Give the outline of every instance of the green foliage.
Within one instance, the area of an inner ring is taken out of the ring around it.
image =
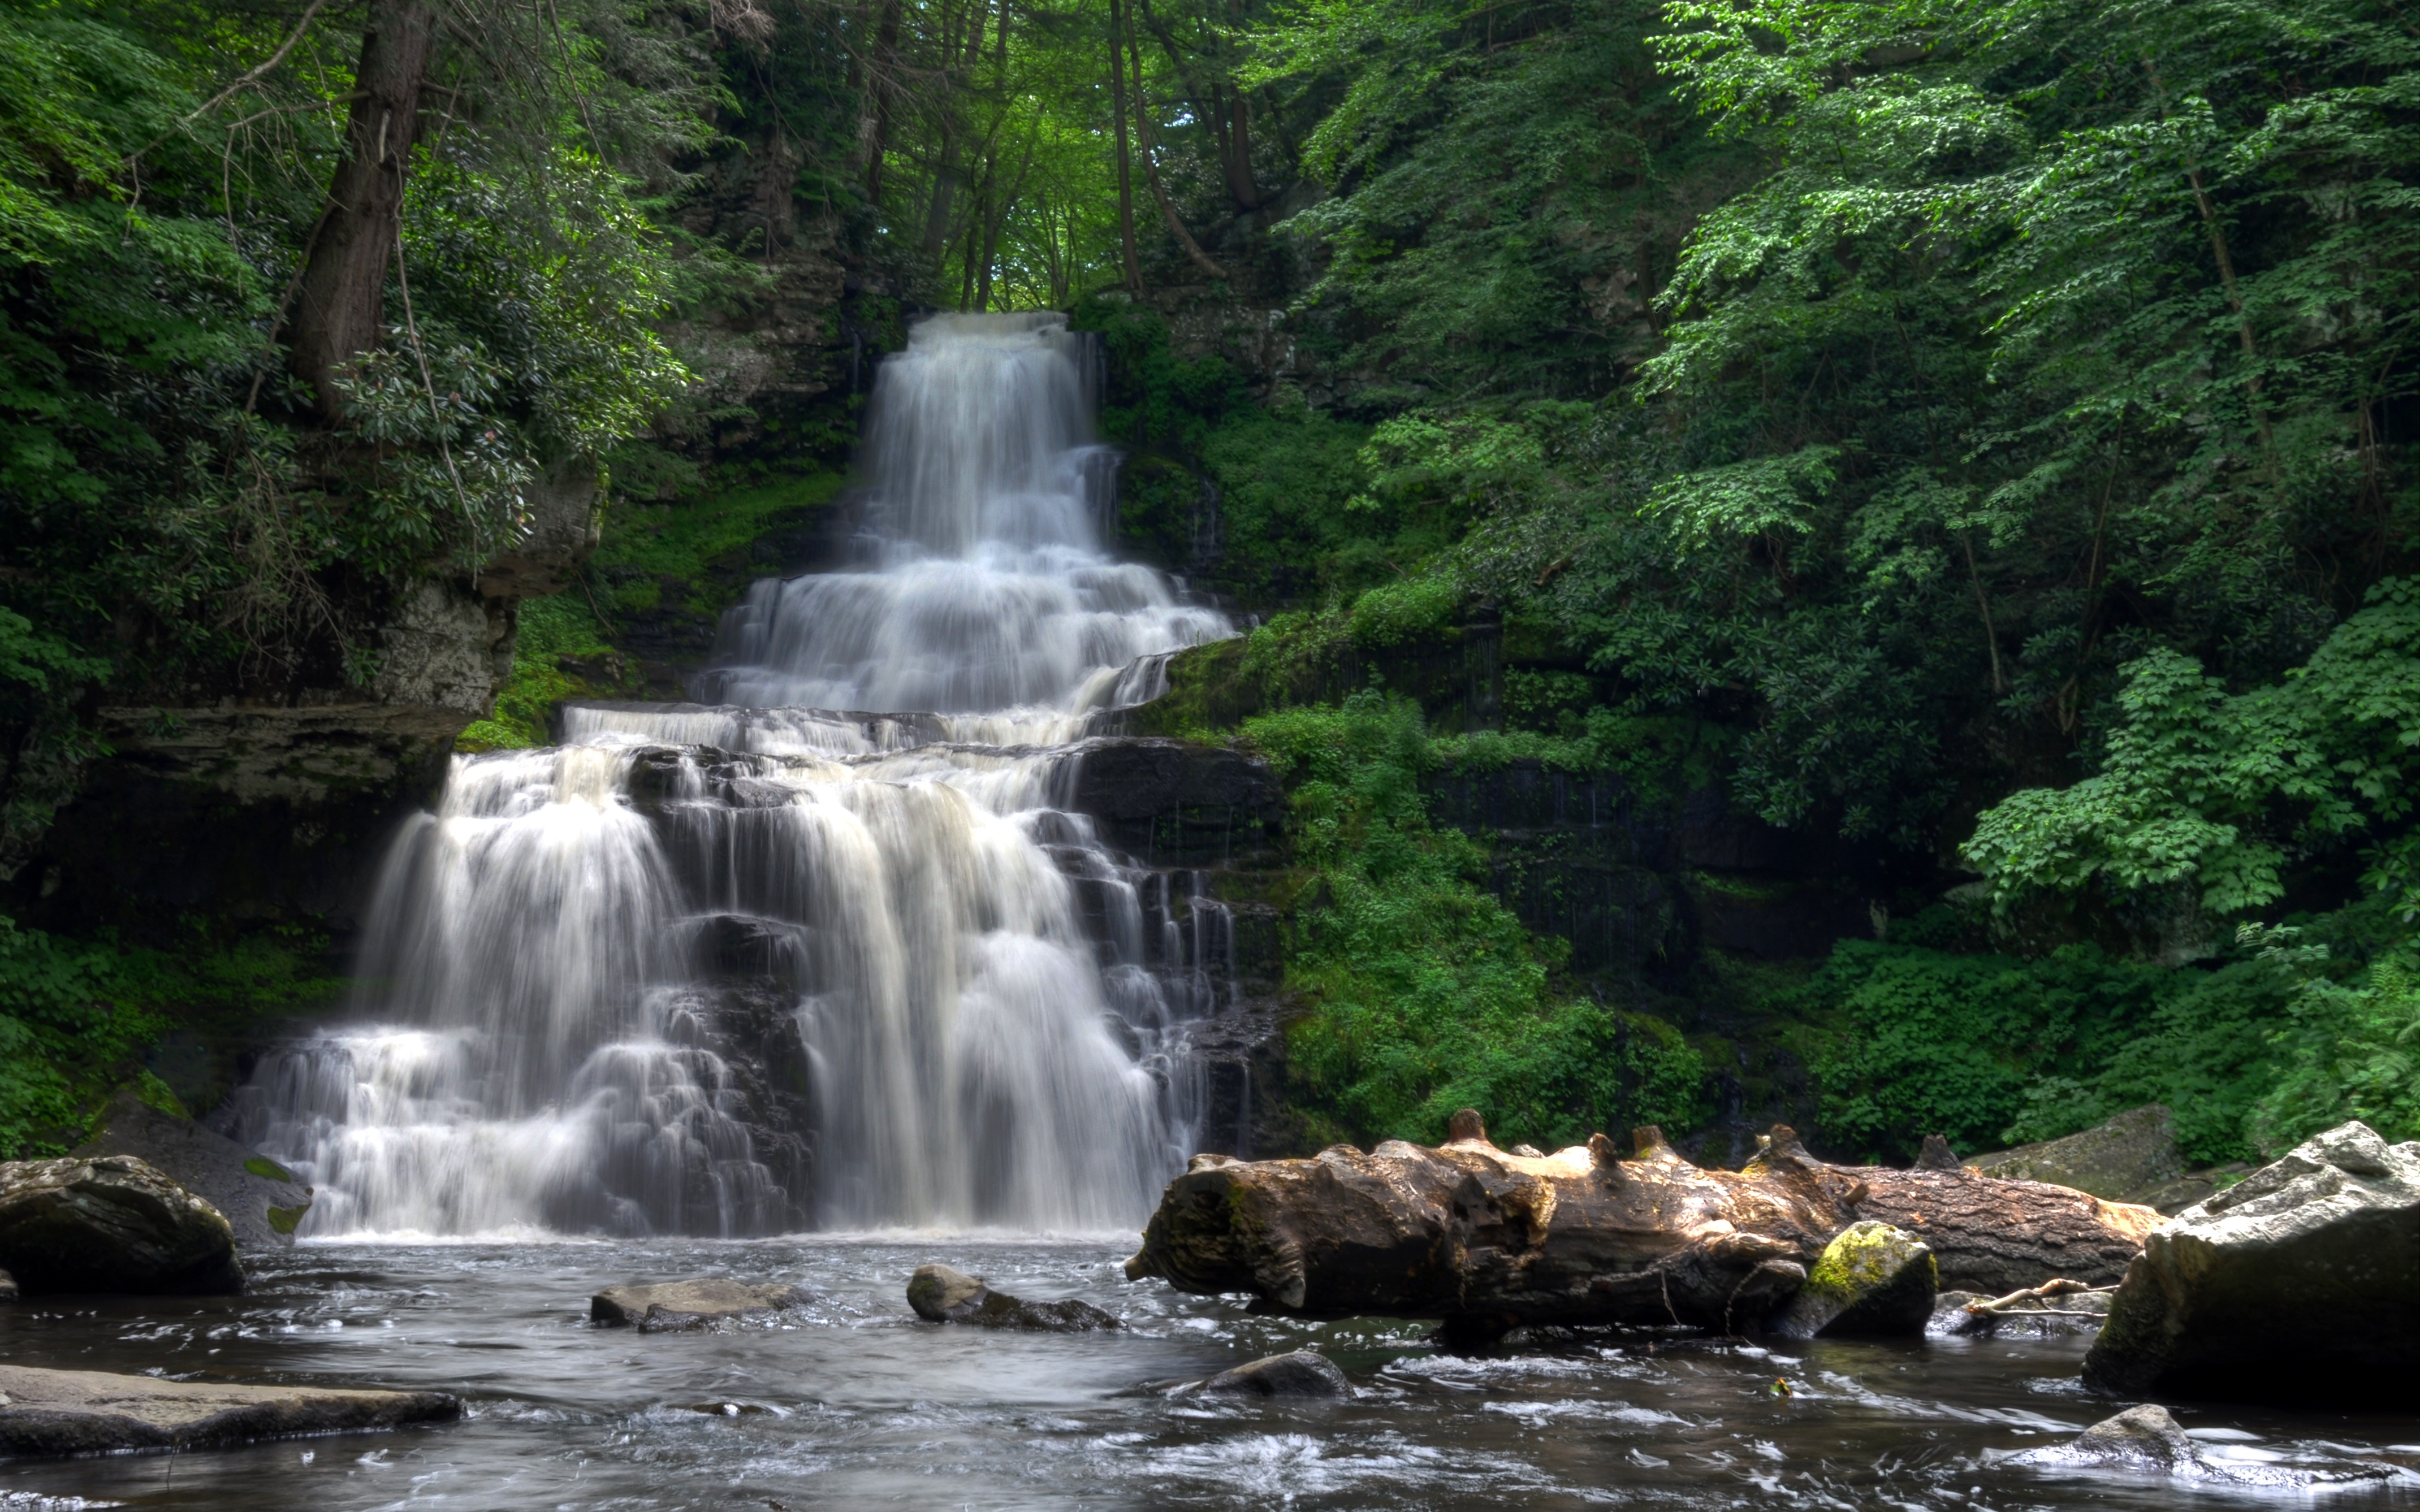
[[[2368,605],[2335,630],[2308,661],[2280,681],[2233,697],[2190,657],[2162,649],[2127,667],[2098,772],[2068,788],[2021,790],[1981,815],[1964,854],[1987,873],[2003,903],[2034,891],[2073,892],[2097,885],[2131,893],[2190,881],[2210,912],[2227,915],[2265,905],[2284,894],[2284,864],[2361,836],[2382,837],[2411,818],[2410,768],[2420,757],[2420,584],[2399,578],[2373,587]]]
[[[1440,1139],[1448,1116],[1464,1105],[1481,1108],[1499,1141],[1566,1145],[1596,1130],[1654,1120],[1683,1127],[1697,1116],[1703,1068],[1695,1051],[1663,1022],[1552,991],[1549,950],[1478,885],[1485,855],[1470,839],[1429,825],[1419,782],[1430,761],[1418,707],[1370,689],[1333,706],[1292,708],[1247,721],[1245,737],[1267,756],[1291,784],[1296,858],[1314,874],[1315,899],[1301,910],[1287,981],[1311,1007],[1288,1035],[1292,1073],[1336,1129],[1361,1138]]]
[[[615,655],[581,593],[575,590],[520,604],[513,666],[489,717],[471,723],[458,738],[455,748],[465,753],[504,748],[531,748],[551,743],[548,721],[554,703],[575,697],[612,697],[622,690],[599,687],[563,669],[564,658],[604,658]]]
[[[2273,1157],[2313,1133],[2356,1117],[2398,1141],[2420,1131],[2420,1021],[2411,929],[2373,903],[2277,930],[2247,925],[2231,955],[2212,967],[2172,969],[2111,958],[2090,946],[2070,946],[2036,961],[1862,941],[1842,942],[1807,983],[1775,994],[1766,1006],[1794,1025],[1818,1085],[1822,1137],[1845,1155],[1891,1158],[1911,1156],[1924,1134],[1940,1133],[1963,1150],[2062,1136],[2149,1102],[2171,1108],[2182,1154],[2195,1164]]]
[[[659,579],[672,577],[686,586],[691,606],[710,611],[721,609],[752,575],[734,570],[718,581],[715,569],[732,567],[747,549],[778,527],[829,502],[846,480],[843,473],[809,471],[759,484],[659,502],[617,488],[590,570],[610,584],[602,603],[609,613],[653,608]]]
[[[174,1092],[135,1059],[172,1026],[205,1020],[289,1011],[331,1001],[341,985],[321,968],[326,940],[291,929],[225,937],[194,927],[172,952],[125,947],[109,938],[79,941],[24,929],[0,916],[0,1159],[60,1153],[84,1138],[87,1121],[117,1085],[131,1085],[147,1103],[180,1117],[188,1115]]]

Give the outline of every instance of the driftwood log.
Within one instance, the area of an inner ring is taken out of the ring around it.
[[[1550,1156],[1512,1155],[1489,1144],[1475,1114],[1463,1114],[1441,1148],[1389,1141],[1369,1153],[1342,1145],[1308,1159],[1250,1162],[1203,1155],[1168,1187],[1126,1275],[1161,1278],[1184,1292],[1255,1294],[1255,1310],[1312,1317],[1372,1315],[1443,1319],[1450,1335],[1484,1339],[1521,1325],[1683,1324],[1737,1332],[1759,1324],[1796,1289],[1825,1243],[1853,1221],[1877,1218],[1922,1237],[1934,1250],[1942,1286],[1998,1295],[2059,1276],[2114,1283],[2162,1217],[2153,1211],[2039,1182],[1993,1180],[1951,1165],[1907,1170],[1831,1165],[1809,1155],[1789,1126],[1776,1126],[1744,1170],[1699,1169],[1679,1155],[1653,1126],[1634,1130],[1635,1153],[1624,1159],[1604,1134]]]

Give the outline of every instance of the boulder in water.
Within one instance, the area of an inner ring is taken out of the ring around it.
[[[140,1158],[190,1192],[206,1199],[228,1221],[239,1248],[290,1247],[296,1228],[313,1202],[313,1191],[280,1165],[241,1144],[192,1120],[160,1112],[144,1103],[130,1089],[121,1091],[105,1109],[91,1139],[72,1152],[75,1156],[129,1155]]]
[[[2015,1462],[2048,1469],[2098,1469],[2226,1486],[2284,1489],[2358,1483],[2388,1479],[2397,1473],[2391,1466],[2366,1462],[2314,1468],[2216,1458],[2202,1450],[2164,1407],[2145,1403],[2093,1425],[2067,1444],[2015,1455]]]
[[[0,1164],[0,1260],[24,1293],[229,1294],[241,1289],[243,1279],[229,1222],[219,1211],[141,1159],[124,1154]]]
[[[1336,1365],[1315,1350],[1297,1350],[1254,1360],[1204,1380],[1177,1387],[1174,1394],[1248,1395],[1267,1397],[1342,1399],[1354,1395],[1349,1381]]]
[[[2152,1233],[2127,1273],[2105,1326],[2084,1363],[2086,1382],[2114,1392],[2251,1399],[2349,1399],[2369,1404],[2420,1400],[2420,1141],[2389,1146],[2366,1125],[2353,1120],[2315,1136],[2240,1183],[2186,1211]]]
[[[2012,1339],[2068,1337],[2096,1332],[2105,1322],[2114,1294],[2108,1290],[2077,1290],[2004,1304],[1993,1311],[1972,1311],[1968,1308],[1996,1300],[1971,1291],[1952,1290],[1940,1292],[1924,1333],[1931,1337],[1970,1336]]]
[[[147,1376],[0,1365],[0,1457],[70,1456],[212,1447],[280,1437],[377,1430],[459,1418],[460,1401],[448,1394],[173,1381]]]
[[[1771,1322],[1772,1331],[1789,1337],[1840,1336],[1916,1336],[1923,1335],[1933,1313],[1938,1273],[1931,1246],[1909,1233],[1874,1220],[1854,1223],[1827,1242],[1798,1291]]]
[[[1123,1327],[1122,1320],[1099,1308],[1077,1300],[1033,1303],[991,1290],[982,1279],[937,1263],[918,1267],[906,1289],[910,1307],[925,1321],[965,1323],[985,1327],[1060,1332],[1081,1332]]]
[[[592,1297],[590,1321],[600,1326],[635,1326],[643,1333],[690,1332],[766,1317],[810,1304],[814,1295],[802,1288],[782,1284],[747,1284],[720,1277],[650,1285],[608,1288]]]
[[[2038,1181],[2072,1188],[2110,1200],[2139,1201],[2142,1196],[2179,1180],[2183,1170],[2169,1108],[2153,1103],[2118,1114],[2102,1124],[2064,1137],[1972,1157],[1965,1164],[1986,1176]]]

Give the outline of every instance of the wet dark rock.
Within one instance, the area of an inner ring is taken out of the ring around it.
[[[369,1431],[457,1420],[461,1411],[458,1399],[445,1393],[315,1389],[174,1381],[146,1376],[0,1365],[0,1457],[49,1457],[202,1448],[291,1436]]]
[[[643,1333],[689,1332],[764,1318],[812,1304],[814,1294],[801,1288],[784,1284],[748,1284],[718,1277],[651,1285],[609,1288],[592,1297],[591,1322],[600,1326],[635,1326]]]
[[[1965,1311],[1968,1304],[1993,1300],[1974,1291],[1952,1290],[1940,1293],[1924,1333],[1932,1337],[2047,1338],[2074,1336],[2096,1332],[2104,1324],[2114,1293],[2103,1291],[2088,1291],[2064,1295],[1994,1314],[1978,1314]]]
[[[216,1208],[137,1157],[108,1155],[0,1164],[0,1260],[27,1296],[53,1293],[226,1294],[241,1290],[243,1279],[229,1222]]]
[[[312,1205],[313,1191],[282,1166],[240,1144],[197,1123],[152,1109],[126,1089],[108,1105],[91,1139],[72,1152],[75,1157],[119,1155],[139,1157],[188,1191],[209,1201],[229,1222],[237,1245],[243,1248],[291,1247],[296,1227]]]
[[[2092,1426],[2069,1443],[2014,1456],[2016,1462],[2049,1469],[2095,1469],[2226,1486],[2284,1489],[2362,1483],[2390,1478],[2397,1473],[2389,1465],[2370,1463],[2342,1464],[2318,1468],[2227,1459],[2212,1457],[2193,1440],[2164,1407],[2145,1403]]]
[[[2154,1103],[2124,1112],[2097,1126],[2062,1138],[1975,1156],[1966,1163],[1983,1174],[2005,1179],[2034,1180],[2074,1188],[2106,1199],[2140,1202],[2148,1193],[2178,1179],[2183,1170],[2169,1109]]]
[[[2190,1209],[2154,1232],[2126,1274],[2108,1320],[2084,1364],[2086,1383],[2129,1395],[2168,1394],[2237,1399],[2350,1400],[2375,1406],[2420,1399],[2420,1141],[2390,1146],[2364,1123],[2351,1121],[2315,1136],[2231,1188]]]
[[[906,1289],[909,1304],[919,1317],[929,1322],[966,1323],[983,1327],[1057,1332],[1081,1332],[1123,1327],[1121,1319],[1082,1301],[1029,1302],[991,1290],[980,1277],[970,1276],[946,1265],[929,1264],[918,1267]]]
[[[1175,1394],[1243,1395],[1300,1399],[1342,1399],[1353,1396],[1353,1388],[1342,1370],[1325,1356],[1312,1350],[1297,1350],[1255,1360],[1199,1381],[1178,1387]]]
[[[1087,740],[1073,748],[1063,776],[1066,809],[1094,817],[1103,841],[1149,863],[1177,865],[1225,862],[1276,846],[1287,810],[1282,792],[1266,762],[1222,747],[1155,737],[1108,736]]]
[[[1931,1247],[1916,1237],[1884,1223],[1869,1220],[1854,1223],[1826,1244],[1799,1289],[1770,1324],[1773,1331],[1789,1337],[1842,1336],[1916,1336],[1924,1334],[1934,1311],[1938,1272]]]

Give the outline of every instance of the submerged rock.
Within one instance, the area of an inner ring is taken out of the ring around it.
[[[230,1294],[244,1284],[229,1223],[218,1210],[138,1157],[109,1155],[0,1164],[0,1261],[25,1293]]]
[[[0,1365],[0,1457],[58,1456],[193,1449],[288,1436],[366,1431],[456,1420],[461,1413],[459,1400],[444,1393],[277,1387],[172,1381],[146,1376]]]
[[[1982,1174],[1998,1178],[2033,1180],[2074,1188],[2106,1199],[2133,1201],[2179,1179],[2183,1171],[2169,1108],[2155,1103],[2123,1112],[2099,1125],[2061,1138],[1973,1157],[1966,1164]]]
[[[1102,1309],[1078,1300],[1032,1303],[991,1290],[983,1280],[939,1263],[918,1267],[906,1289],[909,1304],[919,1317],[929,1322],[968,1323],[985,1327],[1062,1332],[1078,1332],[1123,1327],[1121,1320]]]
[[[1938,1282],[1932,1250],[1919,1239],[1886,1224],[1868,1219],[1852,1225],[1827,1242],[1805,1282],[1770,1325],[1773,1331],[1789,1337],[1840,1336],[1916,1336],[1923,1334],[1933,1312]]]
[[[2329,1399],[2378,1404],[2420,1400],[2420,1378],[2411,1366],[2420,1356],[2420,1141],[2390,1147],[2366,1125],[2354,1120],[2316,1136],[2231,1188],[2190,1209],[2151,1234],[2117,1295],[2111,1316],[2084,1364],[2086,1382],[2113,1392],[2253,1399]]]
[[[2385,1464],[2361,1463],[2314,1468],[2214,1458],[2203,1450],[2164,1407],[2146,1403],[2092,1426],[2069,1443],[2013,1456],[2015,1462],[2049,1469],[2099,1469],[2228,1486],[2285,1489],[2366,1482],[2390,1478],[2397,1473]]]
[[[814,1294],[799,1287],[783,1284],[747,1284],[718,1277],[643,1286],[608,1288],[592,1297],[590,1321],[600,1326],[637,1326],[641,1333],[687,1332],[764,1316],[810,1304]]]
[[[1342,1370],[1323,1355],[1312,1350],[1297,1350],[1254,1360],[1202,1381],[1176,1387],[1172,1395],[1210,1394],[1296,1398],[1349,1398],[1354,1391]]]
[[[206,1199],[228,1221],[239,1248],[290,1247],[296,1228],[313,1202],[313,1191],[280,1165],[234,1140],[193,1121],[157,1111],[142,1103],[131,1089],[120,1092],[107,1107],[91,1139],[72,1152],[75,1156],[127,1155],[140,1158],[190,1192]]]

